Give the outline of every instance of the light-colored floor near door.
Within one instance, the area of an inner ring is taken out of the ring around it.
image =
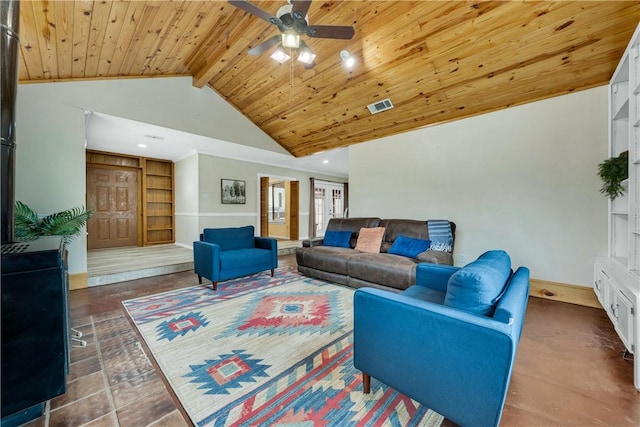
[[[193,253],[192,249],[173,244],[142,247],[130,247],[90,250],[87,257],[88,267],[88,287],[102,285],[184,271],[193,270]],[[295,252],[295,248],[301,246],[301,241],[278,241],[278,249],[279,255]]]
[[[88,286],[95,286],[154,276],[193,269],[193,254],[192,250],[173,244],[142,247],[131,247],[90,250],[87,257],[88,267]]]

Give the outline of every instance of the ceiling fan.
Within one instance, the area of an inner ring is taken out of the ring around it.
[[[307,15],[312,0],[288,0],[288,4],[281,7],[275,16],[268,12],[258,7],[246,0],[228,0],[229,3],[236,7],[277,26],[281,34],[273,37],[254,47],[247,52],[251,55],[260,55],[280,43],[285,47],[295,49],[300,49],[298,59],[305,64],[306,69],[314,66],[315,53],[299,37],[305,35],[315,38],[344,39],[351,39],[355,33],[353,26],[309,25]],[[282,48],[282,52],[287,57],[282,61],[272,55],[277,60],[281,63],[290,58]]]

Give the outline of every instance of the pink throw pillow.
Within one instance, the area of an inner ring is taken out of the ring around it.
[[[385,229],[384,227],[376,227],[372,228],[362,228],[360,229],[355,248],[355,250],[363,252],[374,253],[379,253]]]

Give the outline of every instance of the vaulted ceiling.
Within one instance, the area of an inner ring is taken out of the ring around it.
[[[296,61],[280,64],[271,59],[268,52],[258,56],[247,55],[247,50],[280,33],[276,27],[223,1],[20,1],[20,82],[64,81],[87,79],[191,75],[195,87],[211,87],[293,155],[303,156],[435,124],[606,84],[610,78],[640,18],[640,1],[531,2],[499,1],[312,1],[307,15],[311,25],[353,25],[356,33],[351,41],[302,37],[317,54],[315,68],[306,69]],[[372,116],[366,105],[389,97],[395,108]],[[338,53],[346,49],[357,57],[357,65],[350,71],[343,67]],[[251,1],[273,15],[285,1]]]

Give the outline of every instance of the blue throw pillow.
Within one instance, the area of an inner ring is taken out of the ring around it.
[[[496,305],[511,274],[511,261],[509,256],[506,252],[499,250],[487,251],[475,261],[461,268],[452,275],[448,281],[445,299],[445,305],[463,310],[471,313],[488,316],[492,316]]]
[[[394,254],[412,258],[416,258],[418,254],[419,254],[429,249],[431,242],[430,240],[423,240],[399,235],[395,240],[392,245],[388,251],[389,254]]]
[[[323,245],[327,246],[331,246],[340,247],[350,248],[351,231],[343,231],[327,230],[323,238]]]

